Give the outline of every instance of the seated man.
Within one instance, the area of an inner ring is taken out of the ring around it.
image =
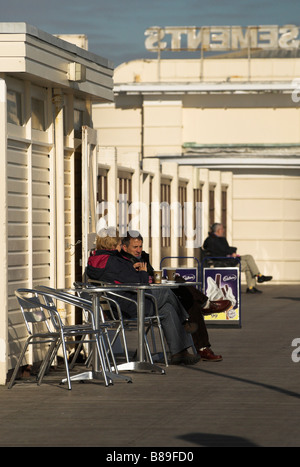
[[[185,286],[174,289],[173,291],[187,311],[191,321],[197,323],[198,329],[192,335],[195,347],[202,360],[209,361],[218,361],[222,360],[222,355],[215,355],[211,348],[208,335],[207,330],[203,316],[205,314],[217,313],[225,311],[231,307],[231,302],[227,300],[213,302],[209,302],[208,298],[194,287]],[[122,238],[122,256],[132,262],[135,268],[138,269],[142,263],[146,263],[149,275],[153,276],[154,270],[149,261],[149,254],[143,251],[143,239],[139,232],[128,232],[126,237]]]
[[[238,257],[237,252],[237,248],[229,246],[228,242],[224,236],[224,226],[220,223],[215,223],[212,227],[211,231],[205,241],[204,240],[203,248],[208,251],[211,257]],[[272,280],[272,276],[265,276],[260,273],[255,261],[251,255],[244,255],[240,257],[241,263],[241,271],[246,273],[247,293],[260,293],[262,292],[255,287],[256,282],[261,283]]]
[[[114,237],[109,231],[109,229],[103,229],[97,239],[96,252],[89,258],[86,273],[90,279],[100,281],[119,284],[124,283],[128,284],[149,283],[149,277],[146,264],[142,262],[138,269],[133,267],[132,263],[120,255],[121,245],[121,240],[114,228]],[[193,323],[188,323],[188,315],[183,307],[172,292],[169,289],[162,292],[158,290],[153,290],[153,294],[157,300],[162,327],[171,355],[171,364],[177,364],[192,365],[196,363],[200,360],[199,356],[191,354],[188,349],[193,343],[191,336],[186,329],[191,330]],[[136,317],[137,313],[136,306],[126,300],[119,301],[123,313],[130,317]],[[153,304],[151,300],[146,298],[146,307],[145,313],[148,317],[153,314]],[[132,297],[133,292],[126,292],[121,295]]]

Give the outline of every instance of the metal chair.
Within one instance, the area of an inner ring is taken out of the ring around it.
[[[47,286],[38,286],[37,290],[48,292],[46,299],[46,303],[50,306],[54,305],[53,299],[61,300],[59,298],[64,298],[71,302],[75,307],[79,305],[82,309],[83,323],[87,324],[90,322],[90,318],[92,311],[92,303],[90,299],[76,293],[76,295],[65,291],[51,288]],[[101,319],[102,324],[101,325],[102,333],[100,336],[105,354],[107,367],[110,372],[112,371],[112,367],[116,368],[116,363],[113,350],[112,349],[112,345],[109,337],[107,328],[111,326],[110,323],[106,323]],[[83,339],[78,344],[71,363],[69,363],[69,369],[72,369],[75,365],[80,352],[86,342],[85,336],[83,334]],[[91,345],[85,363],[87,367],[91,364],[92,350]],[[110,362],[109,355],[111,358],[112,362]]]
[[[101,322],[111,327],[109,330],[115,331],[111,337],[108,334],[108,330],[105,331],[107,335],[107,339],[112,348],[120,336],[123,343],[121,343],[124,353],[127,362],[129,362],[129,358],[127,342],[126,337],[124,319],[121,310],[121,308],[117,300],[110,297],[107,293],[103,292],[100,299],[100,316]],[[85,297],[89,296],[86,292],[82,292],[82,287],[87,288],[94,288],[93,284],[87,284],[75,282],[74,285],[77,291],[77,294],[81,297]],[[126,324],[127,330],[129,327],[129,323],[127,320]],[[90,353],[88,360],[92,358]],[[113,308],[117,311],[114,314]],[[102,285],[104,284],[99,282],[98,284]],[[127,299],[130,301],[132,299]]]
[[[95,329],[93,313],[80,301],[71,299],[65,296],[59,296],[60,301],[79,307],[84,308],[85,312],[89,314],[89,322],[81,325],[64,325],[52,299],[58,298],[58,297],[41,290],[33,289],[18,289],[15,293],[18,300],[28,333],[29,334],[14,371],[8,386],[9,390],[13,386],[18,372],[29,345],[42,344],[49,344],[48,348],[38,374],[38,385],[40,385],[50,361],[56,353],[59,347],[62,347],[64,361],[68,385],[68,389],[71,390],[71,383],[66,346],[78,342],[83,343],[83,336],[88,338],[90,343],[90,336],[94,336],[94,338],[104,380],[106,386],[113,383],[107,374],[107,368],[105,362],[105,354],[102,341],[101,342],[102,329]],[[47,300],[52,301],[51,305],[47,304]]]
[[[115,333],[112,340],[112,346],[117,338],[121,336],[126,361],[129,363],[129,356],[126,335],[126,331],[137,327],[137,318],[124,318],[118,299],[129,301],[137,307],[137,301],[133,299],[120,294],[119,292],[103,292],[101,299],[103,304],[106,303],[105,315],[102,308],[101,318],[105,324],[115,325]],[[153,302],[154,310],[154,315],[145,317],[145,321],[146,327],[144,335],[144,343],[147,357],[151,364],[153,361],[153,355],[158,353],[157,351],[154,331],[154,327],[158,328],[161,347],[165,365],[168,366],[168,360],[165,345],[164,336],[161,325],[156,299],[150,294],[144,294]],[[99,286],[112,285],[108,283],[92,280],[87,283],[88,284],[74,283],[80,295],[80,289],[84,286],[85,288]],[[148,335],[151,331],[152,351],[151,351],[148,339]]]

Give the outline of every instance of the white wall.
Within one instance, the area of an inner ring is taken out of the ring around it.
[[[282,283],[299,283],[300,278],[300,176],[269,175],[234,175],[233,184],[233,244],[238,247],[239,254],[252,254],[257,261],[262,274],[273,275],[275,281]]]

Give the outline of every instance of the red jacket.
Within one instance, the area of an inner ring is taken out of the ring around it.
[[[132,262],[122,257],[117,250],[96,250],[92,256],[90,256],[86,269],[86,273],[89,278],[94,280],[117,284],[136,284],[140,283],[145,284],[149,283],[149,276],[147,272],[143,271],[136,271],[133,266]],[[125,299],[118,298],[117,300],[125,317],[134,318],[137,316],[137,309],[135,304]],[[125,291],[127,292],[117,292],[126,297],[136,300],[137,298],[136,292]],[[151,313],[152,303],[149,299],[146,299],[146,312],[148,309]]]
[[[144,271],[136,271],[131,261],[121,256],[117,250],[96,250],[93,255],[89,258],[86,272],[89,278],[101,281],[118,284],[125,283],[129,284],[134,283],[149,283],[149,274]]]

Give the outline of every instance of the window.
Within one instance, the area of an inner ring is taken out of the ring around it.
[[[11,123],[20,126],[24,125],[23,124],[23,119],[22,98],[22,94],[19,92],[12,90],[7,89],[7,119],[8,123]]]
[[[108,198],[107,183],[107,170],[105,170],[99,169],[98,173],[97,188],[97,199],[99,219],[103,217],[107,216],[108,212],[107,206],[104,204],[106,203]]]
[[[34,97],[31,99],[32,111],[32,128],[36,130],[42,131],[46,131],[45,116],[45,104],[43,100]]]
[[[82,137],[82,126],[90,124],[89,123],[89,116],[88,114],[85,100],[79,99],[74,97],[74,101],[73,105],[74,107],[73,116],[74,124],[74,138],[79,139],[83,138]]]
[[[194,198],[194,203],[193,224],[193,229],[195,230],[196,234],[196,244],[200,246],[202,245],[202,212],[203,214],[202,207],[202,187],[193,190]]]
[[[221,207],[221,221],[224,227],[224,234],[226,237],[226,233],[227,215],[227,192],[226,188],[222,190]]]
[[[179,223],[180,223],[179,228],[180,235],[179,238],[179,245],[180,247],[184,247],[186,246],[185,225],[186,220],[185,219],[185,204],[187,201],[187,190],[186,185],[183,185],[178,187],[178,198],[180,206]]]
[[[194,198],[194,211],[193,228],[195,229],[199,221],[200,219],[201,221],[201,204],[199,203],[202,203],[202,188],[198,188],[193,190]]]
[[[84,113],[82,110],[74,109],[74,137],[80,139],[81,139],[82,135],[82,129],[84,117]]]
[[[119,190],[119,196],[117,202],[117,208],[118,224],[119,232],[121,236],[125,236],[128,229],[132,217],[129,213],[129,209],[132,202],[132,184],[131,173],[119,172],[118,178]]]
[[[170,183],[162,183],[161,186],[161,227],[162,231],[161,242],[161,247],[170,247],[170,243],[171,221],[170,215],[171,195],[171,188]]]

